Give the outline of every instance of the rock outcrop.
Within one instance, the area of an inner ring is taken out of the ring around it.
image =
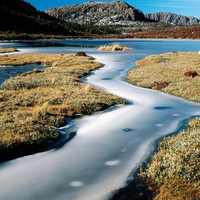
[[[76,4],[76,5],[53,8],[46,10],[45,12],[51,16],[70,22],[75,22],[81,24],[106,25],[113,24],[121,24],[138,21],[147,21],[142,11],[131,6],[125,2],[118,2],[120,1],[112,2],[93,2],[91,1],[83,4]]]
[[[145,14],[145,17],[149,19],[154,20],[158,22],[162,22],[167,23],[178,25],[189,25],[187,26],[193,25],[200,24],[200,19],[195,18],[193,17],[189,17],[168,12],[159,12],[157,13],[153,13]]]

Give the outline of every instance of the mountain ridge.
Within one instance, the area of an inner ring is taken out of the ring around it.
[[[124,2],[116,1],[118,2],[94,2],[90,1],[82,4],[77,4],[69,6],[65,6],[54,8],[47,9],[45,12],[51,16],[67,21],[74,22],[81,24],[105,25],[120,23],[120,22],[127,21],[131,22],[134,21],[151,21],[145,17],[143,12],[142,11],[131,6],[128,3]]]
[[[190,16],[179,15],[174,13],[168,12],[157,12],[155,13],[151,13],[145,14],[145,17],[149,19],[154,20],[158,22],[162,22],[171,24],[180,25],[184,25],[188,26],[200,24],[200,19]]]
[[[151,22],[158,22],[179,25],[189,26],[193,25],[200,24],[200,19],[193,17],[189,17],[168,12],[161,12],[144,14],[142,11],[132,6],[127,3],[122,1],[106,2],[95,2],[91,1],[81,4],[76,4],[69,6],[62,6],[60,7],[47,9],[45,12],[51,16],[70,22],[74,22],[80,24],[104,25],[132,25],[136,22],[140,21]]]

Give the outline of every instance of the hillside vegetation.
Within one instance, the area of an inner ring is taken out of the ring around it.
[[[200,39],[200,26],[193,27],[189,26],[190,27],[180,25],[167,23],[145,18],[146,16],[139,10],[129,5],[125,2],[112,2],[108,3],[102,2],[100,3],[90,2],[83,4],[79,4],[72,6],[67,6],[62,9],[58,8],[50,9],[45,12],[39,11],[28,2],[21,0],[0,0],[0,15],[1,19],[7,19],[5,20],[1,20],[0,33],[0,40],[19,40],[42,39],[54,39],[89,38],[179,38]]]
[[[82,25],[72,22],[67,22],[56,18],[49,15],[44,12],[39,11],[34,7],[25,1],[21,0],[0,0],[0,19],[7,19],[1,21],[0,32],[0,40],[13,39],[11,40],[18,39],[49,39],[58,38],[62,39],[72,37],[84,37],[85,34],[101,34],[119,33],[111,27],[107,26],[92,26],[88,24]]]
[[[62,34],[73,34],[68,29],[63,26],[62,21],[54,18],[50,16],[43,12],[37,11],[35,7],[34,7],[28,3],[22,0],[1,0],[0,3],[0,18],[6,20],[1,20],[0,32],[1,31],[9,31],[17,33],[35,33]]]

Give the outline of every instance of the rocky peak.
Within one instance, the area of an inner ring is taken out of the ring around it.
[[[143,13],[139,10],[131,6],[125,2],[116,1],[114,2],[95,2],[91,1],[83,4],[76,4],[76,5],[60,7],[56,8],[52,8],[45,11],[48,14],[54,17],[62,19],[66,21],[75,22],[81,24],[92,24],[97,25],[114,24],[121,21],[145,21],[146,19]]]
[[[149,19],[154,20],[158,22],[163,22],[172,24],[181,25],[191,25],[200,24],[200,19],[198,19],[193,17],[189,17],[185,16],[172,13],[168,12],[157,12],[159,13],[155,13],[145,14],[145,17]]]

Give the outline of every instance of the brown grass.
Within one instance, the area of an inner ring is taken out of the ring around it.
[[[158,193],[155,200],[170,200],[185,199],[198,200],[200,193],[200,147],[199,143],[200,139],[200,118],[195,118],[188,123],[188,129],[180,133],[176,136],[165,138],[159,144],[159,152],[153,156],[152,161],[148,166],[148,167],[145,171],[140,173],[140,176],[148,182],[156,191]]]
[[[136,61],[136,66],[138,67],[129,72],[127,78],[129,83],[139,86],[154,89],[158,89],[164,92],[177,96],[182,97],[191,101],[200,102],[200,76],[197,75],[193,77],[192,76],[188,77],[185,76],[185,73],[191,71],[200,74],[200,56],[198,53],[180,52],[172,52],[174,53],[169,53],[158,55],[149,56],[142,60]],[[167,83],[165,87],[155,87],[155,82],[160,83]]]
[[[6,48],[0,47],[0,53],[7,53],[19,51],[15,48]]]
[[[99,47],[98,50],[101,51],[124,51],[131,50],[131,48],[129,47],[121,46],[117,43],[113,43],[115,44],[108,46],[110,45],[104,45]]]
[[[15,151],[20,151],[25,154],[40,150],[47,146],[49,142],[57,140],[61,136],[50,126],[56,126],[58,127],[66,124],[65,117],[73,117],[76,115],[88,115],[105,109],[116,104],[124,104],[125,102],[121,99],[111,94],[108,94],[80,81],[80,79],[91,71],[101,67],[100,63],[94,61],[92,57],[86,56],[80,56],[60,54],[13,54],[15,55],[4,56],[0,56],[0,65],[22,65],[32,63],[43,64],[51,66],[40,71],[36,70],[22,74],[21,76],[10,78],[1,85],[0,90],[0,113],[1,111],[0,120],[0,154],[2,159],[6,154],[8,157]]]

